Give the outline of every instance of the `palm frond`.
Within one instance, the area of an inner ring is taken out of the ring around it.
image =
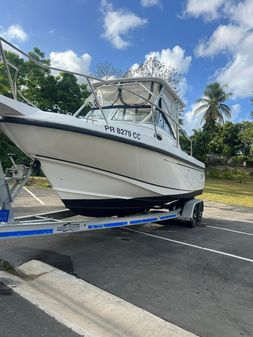
[[[208,122],[212,120],[213,119],[212,117],[213,115],[212,108],[210,105],[205,112],[203,116],[202,120],[205,120],[205,122]]]
[[[224,113],[226,117],[231,118],[231,114],[230,107],[229,107],[225,104],[220,104],[220,108],[223,113]]]
[[[204,105],[198,107],[194,109],[194,114],[196,114],[200,112],[204,112],[202,111],[205,110],[209,105],[208,104],[204,104]]]
[[[203,97],[201,98],[196,100],[196,103],[209,103],[210,101],[210,99],[205,97]]]
[[[224,123],[224,119],[223,115],[219,113],[218,118],[218,123],[223,124]]]

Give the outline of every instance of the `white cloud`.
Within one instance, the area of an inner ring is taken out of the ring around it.
[[[164,49],[163,48],[160,52],[158,51],[154,51],[149,53],[145,56],[145,60],[151,57],[154,57],[159,61],[166,66],[171,66],[175,68],[181,73],[187,73],[189,69],[192,60],[192,56],[185,56],[185,50],[183,49],[179,46],[175,46],[172,50],[170,48]]]
[[[130,31],[143,26],[147,23],[147,19],[139,17],[133,13],[125,9],[120,9],[114,10],[112,4],[105,0],[101,0],[101,9],[103,13],[104,17],[103,19],[104,23],[104,32],[102,35],[105,39],[109,41],[112,45],[118,49],[125,49],[129,47],[130,43],[128,39],[128,35]]]
[[[231,121],[233,121],[234,122],[238,120],[239,115],[241,111],[241,107],[240,104],[235,104],[231,106]]]
[[[241,27],[233,25],[220,25],[213,33],[209,40],[200,42],[197,47],[195,51],[196,55],[202,57],[208,56],[212,56],[220,52],[227,51],[232,51],[237,48],[239,43],[245,35],[245,31]]]
[[[0,35],[5,39],[11,42],[14,41],[23,42],[27,41],[29,37],[28,35],[20,25],[15,24],[8,27],[6,30],[2,27],[0,27]]]
[[[253,44],[250,50],[244,53],[239,51],[234,55],[233,60],[226,65],[222,70],[221,68],[217,77],[217,80],[223,84],[228,84],[229,90],[237,97],[248,97],[252,95],[253,81]]]
[[[187,14],[194,17],[198,17],[202,16],[207,20],[211,20],[217,18],[219,15],[219,9],[225,4],[227,0],[207,0],[209,1],[203,0],[187,0],[185,11],[185,14]]]
[[[144,7],[149,7],[157,5],[158,5],[162,4],[160,2],[160,0],[141,0],[141,5]]]
[[[227,64],[216,72],[215,78],[223,84],[228,84],[230,90],[234,95],[234,97],[247,97],[251,95],[253,84],[253,19],[253,0],[245,0],[238,3],[236,0],[226,0],[219,8],[219,14],[228,20],[228,24],[219,25],[214,31],[210,37],[210,38],[200,42],[197,46],[195,52],[198,57],[209,57],[221,53],[226,53],[228,57],[228,61]]]
[[[243,0],[245,1],[241,1],[238,3],[234,3],[232,6],[231,3],[228,3],[226,10],[228,17],[238,24],[238,25],[242,26],[246,28],[253,28],[253,19],[252,21],[253,15],[253,1],[251,0]]]
[[[51,52],[50,55],[51,66],[53,67],[80,73],[84,74],[88,74],[91,61],[91,57],[88,53],[82,54],[84,55],[79,56],[73,51],[72,50],[68,50],[64,52]]]
[[[236,0],[211,0],[207,1],[201,0],[187,0],[185,8],[184,13],[190,16],[198,17],[202,16],[206,20],[212,20],[222,16],[234,23],[244,27],[253,28],[253,19],[252,21],[253,13],[253,0],[244,0],[240,1]]]
[[[201,127],[201,123],[203,115],[204,114],[195,114],[194,112],[197,107],[201,105],[200,103],[195,103],[191,105],[191,109],[189,111],[185,112],[184,117],[183,127],[186,132],[190,135],[193,133],[193,129],[200,129]]]

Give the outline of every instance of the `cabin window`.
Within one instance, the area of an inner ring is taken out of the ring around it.
[[[150,113],[150,108],[118,108],[116,112],[112,118],[112,120],[117,121],[136,122],[140,122],[147,117]]]
[[[160,111],[156,111],[155,120],[155,122],[156,126],[163,130],[164,132],[174,138],[175,138],[174,133],[169,123],[164,116]]]
[[[103,113],[102,112],[100,109],[94,109],[92,110],[88,113],[86,114],[85,118],[88,120],[92,120],[96,121],[97,120],[104,120],[104,118],[103,114],[104,112],[105,117],[108,118],[109,118],[110,114],[111,111],[107,109],[103,109]]]

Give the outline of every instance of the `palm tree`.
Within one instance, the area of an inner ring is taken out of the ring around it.
[[[224,116],[231,119],[230,107],[224,103],[232,94],[225,92],[224,87],[217,82],[215,82],[208,85],[207,86],[204,92],[204,96],[197,100],[198,105],[194,112],[195,114],[204,112],[202,120],[207,124],[210,122],[224,123]]]

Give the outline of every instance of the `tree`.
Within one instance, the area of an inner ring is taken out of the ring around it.
[[[173,66],[164,64],[159,61],[156,56],[151,56],[148,58],[142,63],[140,65],[136,64],[129,68],[125,75],[125,77],[157,77],[162,79],[168,83],[174,90],[178,92],[180,88],[180,86],[182,79],[182,74],[177,71]]]
[[[226,122],[221,129],[220,136],[219,134],[220,141],[222,146],[221,149],[223,156],[227,158],[227,160],[231,157],[241,154],[243,154],[247,155],[248,153],[247,147],[244,143],[241,136],[241,132],[245,129],[245,127],[242,123],[238,123]]]
[[[243,154],[248,155],[248,156],[253,155],[253,122],[245,121],[244,121],[240,123],[242,127],[241,127],[239,135],[240,138],[242,143],[242,149]]]
[[[193,129],[193,135],[191,136],[193,151],[193,156],[199,160],[207,163],[208,155],[213,154],[214,154],[220,151],[220,147],[218,142],[215,140],[219,137],[216,136],[220,133],[220,126],[214,122],[210,122],[210,123],[204,125],[203,129],[197,130]]]
[[[123,71],[120,69],[114,66],[110,63],[109,62],[106,62],[102,63],[98,63],[95,68],[93,72],[93,75],[98,78],[101,79],[107,80],[113,78],[119,78],[123,77]]]
[[[80,85],[77,80],[77,79],[74,75],[66,73],[60,73],[60,75],[56,77],[57,83],[57,95],[56,93],[57,99],[56,98],[57,106],[57,111],[64,113],[75,113],[82,104],[85,99],[89,94],[86,85]]]
[[[204,92],[204,96],[197,100],[198,105],[194,112],[195,113],[204,113],[202,120],[205,124],[211,122],[211,121],[220,123],[224,123],[224,116],[231,119],[230,107],[224,103],[232,94],[224,91],[225,87],[220,85],[217,81],[208,85],[207,86]]]
[[[35,64],[31,59],[25,62],[23,78],[22,79],[22,87],[21,92],[24,97],[32,103],[40,108],[40,109],[50,111],[57,111],[56,107],[57,101],[57,82],[56,77],[52,74],[50,70]],[[32,58],[36,60],[41,64],[45,66],[50,66],[50,61],[40,49],[34,48],[29,54]]]
[[[195,130],[191,137],[193,145],[193,156],[202,161],[208,163],[209,159],[213,157],[219,158],[223,163],[227,163],[232,158],[240,156],[250,157],[252,152],[253,138],[253,122],[245,121],[238,123],[227,122],[224,124],[219,124],[212,121],[204,125],[203,129],[199,130]]]

